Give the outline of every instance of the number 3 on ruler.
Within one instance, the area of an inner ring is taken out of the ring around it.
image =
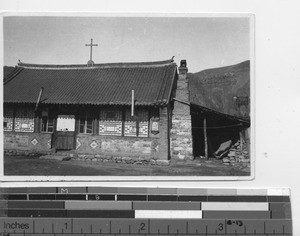
[[[224,227],[223,223],[219,223],[218,226],[218,230],[221,231],[225,228]]]

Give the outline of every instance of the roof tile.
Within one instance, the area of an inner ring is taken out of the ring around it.
[[[4,102],[13,103],[35,103],[41,87],[45,87],[41,100],[44,104],[89,104],[106,105],[110,104],[115,105],[131,105],[131,90],[135,90],[136,105],[161,105],[166,104],[170,100],[169,95],[172,88],[173,82],[176,78],[175,74],[177,70],[176,64],[171,61],[162,61],[164,62],[138,63],[129,63],[126,67],[126,63],[118,64],[111,64],[97,65],[93,67],[73,66],[52,66],[25,64],[18,64],[19,72],[4,85]]]
[[[188,74],[189,81],[190,103],[201,107],[207,109],[227,115],[249,119],[250,117],[250,103],[245,109],[245,114],[241,116],[239,109],[235,104],[234,97],[246,96],[246,97],[250,98],[250,61],[246,61],[235,65],[224,67],[205,70],[194,74]]]

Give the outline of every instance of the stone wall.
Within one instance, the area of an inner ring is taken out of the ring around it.
[[[77,135],[76,144],[76,153],[83,154],[94,154],[116,156],[144,157],[153,158],[158,156],[157,149],[155,143],[157,143],[155,138],[144,138],[122,137],[103,136],[95,135],[85,135],[81,134]]]
[[[76,149],[71,151],[74,153],[90,156],[100,155],[101,156],[120,157],[143,158],[143,160],[168,160],[170,156],[169,146],[170,148],[169,131],[169,107],[162,107],[159,109],[158,128],[158,132],[151,133],[149,129],[149,137],[141,137],[107,136],[102,135],[80,134],[76,135]],[[5,151],[13,150],[21,153],[20,151],[36,153],[43,153],[54,152],[56,148],[52,148],[53,144],[52,143],[54,138],[52,133],[27,133],[5,132],[4,137],[4,147]]]
[[[53,151],[52,146],[52,133],[37,133],[9,132],[4,132],[4,149],[7,150],[28,151],[32,152],[33,153],[37,152],[40,153],[48,153]]]
[[[156,146],[156,149],[158,149],[158,159],[163,160],[169,160],[170,158],[170,119],[170,113],[169,115],[170,110],[169,107],[164,107],[160,108],[160,117],[159,124],[160,130],[158,142]]]
[[[102,155],[106,156],[119,157],[128,157],[148,159],[159,160],[168,160],[170,155],[169,146],[170,148],[169,131],[169,107],[161,107],[159,117],[159,132],[152,134],[150,129],[150,137],[130,137],[110,136],[90,135],[78,134],[76,140],[76,153],[81,154]]]
[[[172,158],[187,159],[193,159],[192,137],[191,136],[191,122],[190,118],[185,116],[173,115],[172,122],[171,139],[172,147]]]
[[[174,108],[172,118],[171,141],[171,157],[177,159],[175,158],[184,159],[193,159],[192,136],[191,118],[189,102],[189,96],[187,74],[187,67],[179,67],[179,73],[177,85],[176,95],[174,101]]]

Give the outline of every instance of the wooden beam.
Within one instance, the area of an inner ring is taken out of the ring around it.
[[[40,116],[35,116],[34,121],[34,133],[39,133],[40,131],[40,127],[41,123]]]
[[[204,114],[203,125],[204,138],[205,152],[205,156],[207,160],[208,158],[208,147],[207,132],[207,122],[206,117]]]

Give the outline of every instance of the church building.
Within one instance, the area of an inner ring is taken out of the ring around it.
[[[236,140],[248,133],[250,124],[248,101],[242,115],[237,107],[237,99],[243,104],[243,98],[249,98],[249,62],[242,64],[247,70],[245,75],[240,76],[240,66],[231,68],[219,69],[217,75],[211,71],[201,73],[199,78],[196,74],[189,74],[186,61],[182,60],[179,67],[171,60],[151,62],[96,64],[91,60],[86,65],[52,65],[30,64],[19,62],[16,67],[4,67],[4,147],[5,151],[46,154],[60,152],[70,152],[76,155],[87,155],[96,158],[104,156],[115,157],[127,157],[138,160],[148,160],[193,159],[197,156],[211,156],[221,143],[227,140]],[[230,72],[234,68],[239,72]]]
[[[40,152],[44,153],[62,150],[72,150],[77,153],[82,153],[103,155],[128,156],[168,160],[170,153],[170,141],[169,136],[171,125],[172,100],[177,83],[177,66],[172,60],[154,62],[76,65],[43,65],[20,63],[6,76],[4,83],[4,148]]]

